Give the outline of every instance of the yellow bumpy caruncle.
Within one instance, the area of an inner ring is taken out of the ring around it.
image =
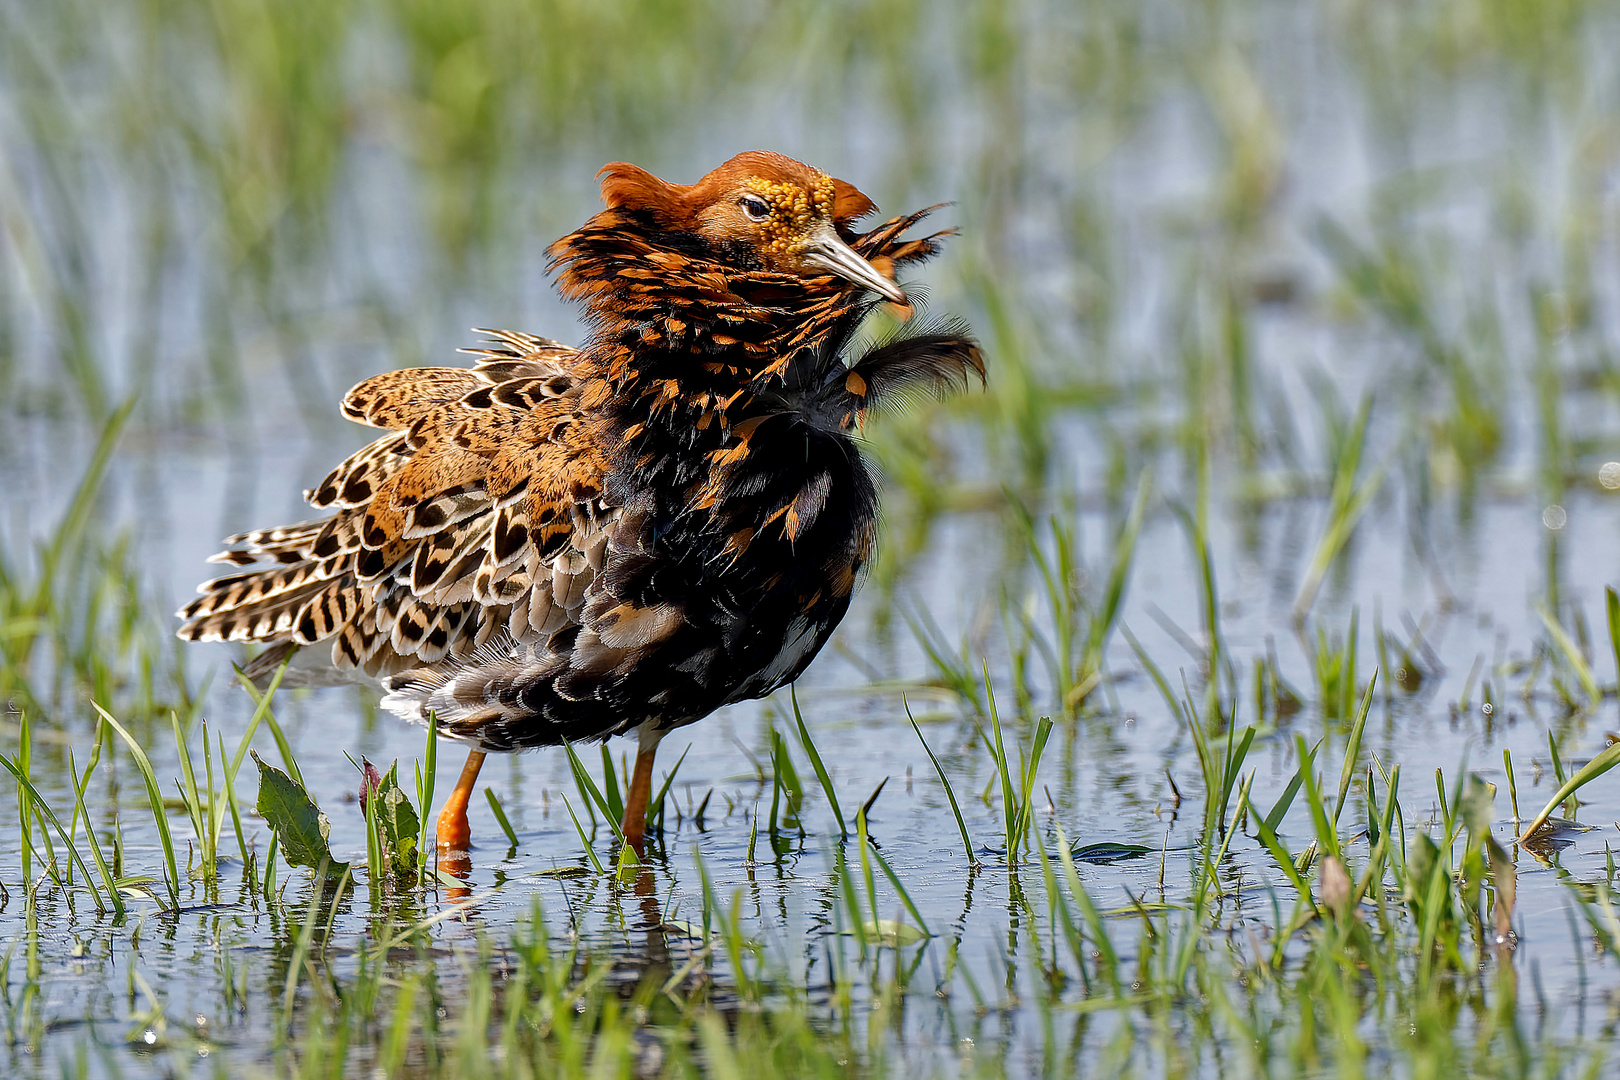
[[[806,231],[819,221],[829,220],[833,211],[834,185],[830,176],[818,173],[812,190],[808,191],[794,183],[768,180],[752,176],[747,182],[748,188],[767,202],[772,208],[771,216],[763,223],[767,250],[784,253],[793,249],[803,238]]]

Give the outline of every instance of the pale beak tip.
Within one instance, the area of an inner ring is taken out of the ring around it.
[[[909,306],[905,293],[879,266],[869,261],[840,239],[830,227],[825,227],[814,234],[804,255],[820,271],[829,272],[880,296],[891,303]],[[885,269],[892,269],[892,263],[880,256],[879,261],[885,264]]]

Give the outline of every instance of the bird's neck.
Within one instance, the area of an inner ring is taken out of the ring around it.
[[[549,249],[562,295],[583,302],[591,333],[585,349],[597,382],[586,394],[586,408],[613,428],[613,446],[633,455],[647,436],[690,453],[724,445],[736,426],[788,407],[818,386],[839,360],[837,347],[871,302],[858,289],[831,277],[805,280],[721,262],[702,242],[652,233],[632,216],[609,210]]]
[[[637,373],[630,369],[640,356],[657,352],[684,359],[687,371],[726,368],[717,374],[740,383],[759,378],[803,343],[806,325],[824,321],[829,309],[857,298],[859,291],[831,276],[806,280],[735,263],[697,237],[656,232],[633,215],[608,210],[548,249],[563,297],[582,302],[592,331],[591,350],[617,381],[633,380]]]

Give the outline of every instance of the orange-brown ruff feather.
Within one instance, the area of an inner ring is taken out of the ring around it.
[[[697,720],[723,704],[767,694],[799,675],[839,623],[874,544],[877,494],[851,435],[869,409],[909,386],[942,393],[984,373],[975,342],[955,329],[900,338],[855,358],[844,354],[878,291],[910,314],[893,269],[934,255],[938,237],[903,239],[925,210],[856,234],[850,224],[873,207],[855,188],[783,156],[751,151],[691,185],[671,185],[625,163],[603,169],[604,211],[549,249],[563,296],[582,303],[592,332],[582,350],[516,332],[496,332],[473,368],[414,368],[373,377],[351,390],[342,407],[351,419],[388,430],[306,494],[332,517],[230,538],[215,562],[274,564],[210,581],[180,614],[184,639],[271,642],[249,673],[263,675],[290,653],[315,674],[364,675],[384,680],[387,708],[417,720],[435,713],[445,733],[496,751],[619,734],[649,721],[654,732]]]

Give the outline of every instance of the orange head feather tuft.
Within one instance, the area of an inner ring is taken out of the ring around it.
[[[873,202],[852,185],[779,153],[751,150],[737,155],[691,185],[672,184],[631,163],[608,163],[599,173],[603,200],[609,210],[645,215],[659,228],[702,237],[723,261],[742,262],[746,268],[803,277],[835,277],[879,294],[898,304],[906,299],[890,275],[852,251],[837,229],[876,209]]]
[[[684,203],[683,194],[688,188],[682,185],[672,185],[636,165],[625,162],[613,162],[604,166],[598,174],[603,201],[609,209],[620,209],[651,212],[660,217],[684,215]]]
[[[846,226],[874,212],[877,208],[875,204],[857,188],[846,181],[834,178],[833,183],[835,193],[833,215],[833,220],[837,225]]]

